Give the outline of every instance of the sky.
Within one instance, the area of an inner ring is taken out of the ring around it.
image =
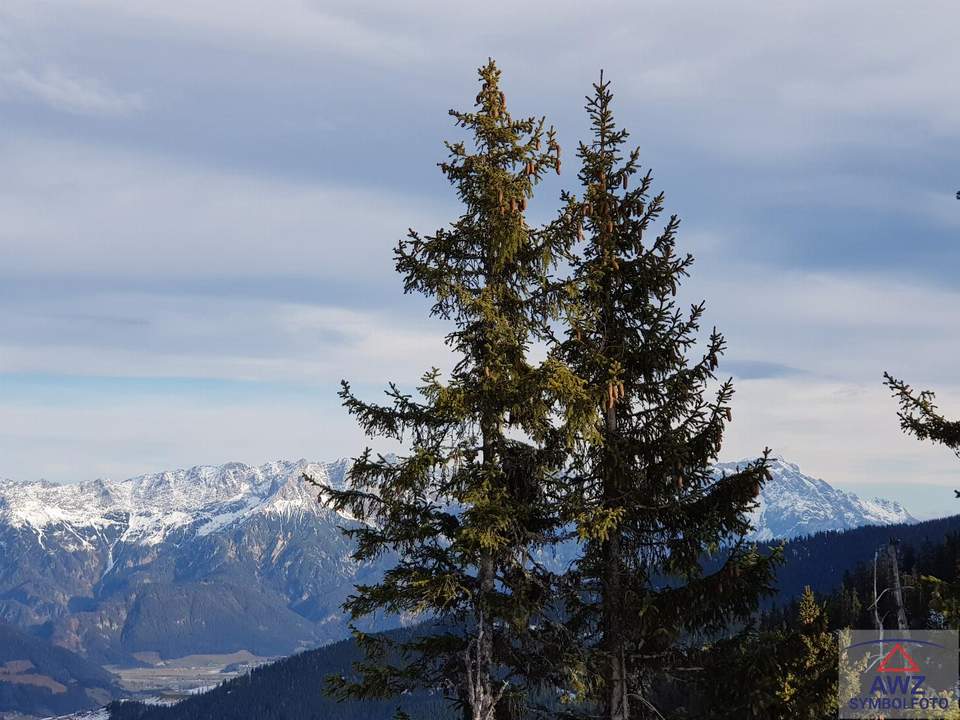
[[[885,492],[925,515],[954,510],[943,487],[959,483],[960,462],[947,450],[902,436],[882,375],[885,370],[936,392],[942,408],[960,418],[960,314],[960,201],[960,94],[955,92],[960,6],[951,2],[728,2],[594,2],[469,3],[203,0],[187,3],[133,0],[5,0],[0,6],[0,477],[70,482],[210,463],[355,456],[365,442],[335,395],[342,377],[371,399],[390,378],[411,389],[424,369],[444,362],[443,323],[427,318],[425,301],[405,294],[392,266],[392,249],[411,227],[430,232],[457,217],[457,201],[435,164],[444,158],[443,140],[462,138],[446,111],[469,108],[477,91],[476,69],[492,55],[504,72],[503,85],[514,116],[545,115],[565,149],[565,173],[543,184],[529,209],[532,221],[551,217],[562,188],[576,189],[574,147],[588,132],[582,101],[603,68],[615,94],[615,111],[682,222],[678,246],[698,258],[683,297],[707,300],[707,322],[724,331],[730,348],[719,370],[735,377],[737,395],[722,460],[755,456],[766,446],[811,474],[843,487]]]

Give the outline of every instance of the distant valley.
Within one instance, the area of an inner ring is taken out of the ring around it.
[[[186,689],[230,678],[231,653],[246,653],[247,669],[263,660],[347,638],[347,622],[339,608],[355,584],[377,580],[391,559],[360,566],[350,558],[351,545],[339,529],[354,522],[317,504],[317,490],[300,479],[305,470],[335,486],[343,483],[349,462],[312,463],[302,460],[251,467],[237,463],[157,473],[119,481],[100,480],[72,485],[0,480],[0,620],[49,646],[63,648],[88,662],[120,671],[127,691],[161,687]],[[777,459],[771,465],[772,480],[763,488],[754,517],[754,540],[763,541],[863,526],[914,522],[909,513],[895,502],[862,499],[802,474],[797,466]],[[381,617],[364,626],[379,631],[400,625],[398,618]],[[177,662],[187,656],[208,656],[205,662]],[[733,471],[737,463],[718,465],[717,472]]]

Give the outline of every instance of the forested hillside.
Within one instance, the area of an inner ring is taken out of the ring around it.
[[[800,596],[805,586],[810,586],[817,594],[829,594],[843,581],[846,573],[853,570],[858,564],[872,561],[875,550],[886,545],[892,538],[900,543],[905,556],[922,549],[941,545],[950,534],[960,532],[960,515],[916,523],[887,526],[868,526],[844,532],[824,532],[790,541],[784,545],[784,563],[777,573],[777,598],[767,604],[780,604]],[[945,496],[950,491],[945,488]]]
[[[110,720],[247,720],[389,720],[399,706],[416,718],[446,718],[451,716],[441,695],[422,692],[411,694],[399,700],[371,700],[340,703],[323,693],[327,676],[350,672],[351,664],[361,659],[364,655],[353,640],[345,640],[317,650],[302,653],[254,670],[248,675],[234,679],[205,694],[189,698],[172,707],[147,706],[132,702],[116,703],[110,706]],[[392,639],[401,640],[412,637],[414,630],[400,630],[387,633]]]
[[[120,693],[113,676],[98,666],[67,650],[31,636],[8,624],[0,623],[0,713],[17,711],[34,714],[59,714],[100,705]]]
[[[869,617],[852,617],[846,608],[852,607],[851,591],[859,592],[861,610],[867,607],[866,594],[871,580],[866,574],[874,552],[896,537],[900,545],[901,569],[905,574],[932,573],[948,581],[955,579],[960,553],[960,515],[916,524],[885,527],[865,527],[843,532],[828,532],[790,541],[784,545],[784,563],[778,571],[778,592],[761,623],[767,628],[794,626],[804,586],[811,586],[826,602],[826,620],[832,628],[845,624],[869,628]],[[440,696],[422,692],[403,697],[402,702],[369,700],[338,703],[322,693],[325,677],[350,672],[350,665],[363,657],[354,640],[347,640],[316,650],[306,652],[254,670],[247,676],[233,680],[207,693],[186,700],[173,707],[146,707],[133,702],[113,705],[111,720],[194,720],[215,717],[219,720],[237,720],[256,717],[266,720],[321,719],[342,720],[389,720],[399,705],[416,717],[435,718],[452,716]],[[922,626],[932,594],[928,592],[924,602],[921,595],[911,601],[911,619]],[[399,641],[414,637],[416,630],[407,629],[386,634]]]

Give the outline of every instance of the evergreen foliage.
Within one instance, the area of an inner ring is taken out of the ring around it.
[[[704,650],[703,659],[710,681],[701,688],[702,715],[721,720],[822,720],[835,717],[838,709],[838,645],[836,635],[829,629],[827,613],[807,586],[789,617],[776,627],[760,631],[750,628],[733,638],[723,640]]]
[[[824,709],[803,696],[815,681],[822,701],[831,680],[805,671],[835,651],[824,611],[807,588],[791,629],[754,631],[750,623],[764,598],[771,595],[780,549],[746,544],[750,513],[767,474],[767,453],[719,479],[712,473],[731,414],[732,383],[715,375],[726,344],[719,331],[702,334],[704,302],[682,311],[675,297],[694,260],[676,250],[677,216],[662,222],[664,195],[652,193],[652,174],[641,171],[638,150],[625,150],[628,133],[614,124],[609,83],[601,79],[586,102],[594,136],[578,150],[581,196],[565,191],[560,217],[540,229],[526,225],[526,205],[544,172],[560,170],[560,148],[542,120],[511,118],[493,61],[481,69],[475,112],[450,112],[472,141],[447,143],[449,157],[440,166],[464,207],[459,219],[429,236],[411,231],[395,252],[406,290],[430,297],[433,315],[452,324],[446,340],[457,361],[448,378],[432,368],[412,395],[390,383],[383,405],[360,400],[345,381],[340,397],[368,434],[404,444],[406,455],[393,459],[366,450],[351,466],[347,488],[322,487],[321,500],[360,521],[347,532],[357,541],[357,562],[388,555],[398,559],[379,584],[359,586],[345,606],[355,620],[379,612],[430,617],[428,631],[409,637],[354,635],[363,657],[331,680],[331,691],[340,699],[379,701],[422,692],[437,693],[473,720],[514,717],[536,711],[546,715],[598,715],[615,720],[666,716],[659,706],[679,688],[699,688],[697,698],[671,706],[674,717],[694,717],[716,648],[726,646],[743,660],[743,677],[756,677],[758,689],[744,711],[760,718],[772,697],[796,717],[814,717]],[[567,572],[555,575],[538,561],[544,549],[574,539],[582,553]],[[861,597],[848,589],[837,609],[846,618],[863,613]],[[769,664],[746,662],[761,641],[775,645]],[[533,342],[547,345],[547,360],[534,364],[529,351]],[[747,626],[739,636],[730,638],[731,628]],[[558,264],[569,273],[554,278]]]
[[[872,559],[875,551],[888,543],[892,537],[900,543],[901,570],[914,567],[923,557],[923,573],[945,577],[949,576],[949,556],[937,549],[947,547],[949,535],[960,532],[960,515],[917,523],[888,526],[867,526],[843,532],[830,531],[792,540],[784,544],[782,549],[783,563],[778,569],[776,577],[777,597],[763,606],[768,609],[786,604],[802,594],[804,587],[809,584],[818,595],[830,595],[853,575],[862,571],[864,579],[872,572]],[[828,608],[830,617],[838,622],[840,626],[861,627],[872,627],[865,614],[861,623],[841,619],[839,608],[832,605]],[[764,554],[772,550],[774,546],[770,544],[760,544],[759,551]],[[880,564],[881,581],[886,580],[887,564]],[[864,608],[871,603],[872,599],[863,604]],[[845,611],[842,618],[851,617]],[[905,600],[910,601],[909,592]],[[851,599],[846,601],[853,606]]]
[[[919,629],[960,628],[960,606],[954,598],[960,596],[956,589],[960,587],[960,518],[955,517],[924,523],[909,529],[918,531],[913,533],[898,533],[898,563],[905,611],[909,627]],[[872,552],[861,554],[861,561],[844,572],[840,583],[832,589],[822,591],[831,629],[874,627],[874,565]],[[877,586],[880,591],[877,607],[882,626],[895,630],[897,610],[892,594],[881,592],[893,585],[891,564],[883,561],[883,545],[879,545],[881,562],[877,566]],[[769,610],[764,617],[765,626],[772,627],[785,623],[787,619],[798,612],[798,601],[794,599],[783,606]],[[881,533],[877,532],[872,536],[879,541]],[[868,528],[879,531],[889,528]],[[843,544],[837,543],[838,552]]]
[[[565,303],[566,335],[553,354],[581,377],[593,401],[596,437],[582,436],[572,460],[566,508],[584,543],[584,552],[571,575],[567,625],[583,653],[573,687],[579,695],[598,704],[603,718],[661,717],[651,698],[654,679],[685,670],[684,647],[697,635],[717,633],[754,612],[761,597],[770,592],[776,553],[763,557],[742,540],[749,531],[748,514],[767,475],[766,452],[757,461],[717,480],[712,471],[731,412],[732,381],[716,382],[715,371],[726,344],[722,335],[713,329],[700,355],[696,352],[705,305],[699,302],[684,313],[677,305],[676,294],[694,259],[676,252],[677,215],[671,216],[659,230],[653,230],[664,210],[664,194],[652,194],[652,173],[640,174],[639,150],[623,150],[629,134],[614,123],[609,85],[601,78],[586,106],[593,130],[592,140],[579,146],[581,197],[565,192],[563,214],[550,230],[584,240],[571,255],[572,274]],[[723,548],[723,563],[707,574],[703,560]]]
[[[935,394],[931,391],[915,391],[911,386],[887,373],[884,373],[885,383],[899,403],[900,408],[898,414],[903,431],[916,437],[921,440],[930,440],[948,447],[960,458],[960,421],[951,421],[941,415],[935,403]]]
[[[591,427],[578,425],[577,413],[570,411],[563,427],[554,420],[559,407],[568,410],[588,403],[581,381],[554,357],[535,365],[528,359],[530,343],[544,339],[556,306],[549,289],[549,269],[567,250],[560,235],[531,229],[524,220],[527,202],[545,172],[560,171],[560,147],[542,119],[512,119],[500,86],[500,72],[492,61],[480,69],[481,87],[474,112],[450,111],[457,124],[471,134],[472,143],[448,142],[449,159],[440,165],[463,205],[463,214],[449,226],[426,236],[412,230],[396,251],[396,268],[404,277],[405,289],[433,299],[432,314],[453,324],[446,340],[457,362],[446,382],[436,368],[426,373],[415,397],[390,384],[387,404],[368,403],[356,397],[344,382],[342,401],[369,435],[407,443],[408,455],[394,460],[365,451],[350,467],[348,489],[324,488],[321,495],[334,509],[351,513],[361,524],[348,532],[358,542],[354,558],[361,562],[394,551],[399,559],[379,584],[359,586],[345,606],[355,619],[378,611],[436,617],[437,632],[400,645],[356,632],[357,641],[367,650],[367,659],[357,664],[356,674],[334,679],[333,688],[340,698],[384,698],[421,688],[443,692],[474,720],[490,720],[498,705],[507,709],[521,700],[526,674],[536,662],[529,640],[531,626],[549,602],[550,575],[536,562],[536,549],[554,543],[562,530],[552,501],[565,459],[563,433],[590,436]]]

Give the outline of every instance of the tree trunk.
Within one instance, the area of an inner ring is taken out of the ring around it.
[[[494,647],[493,638],[493,622],[488,612],[489,602],[495,588],[496,572],[496,561],[491,550],[482,550],[478,561],[477,574],[479,595],[474,599],[475,622],[474,635],[469,642],[464,660],[466,666],[465,693],[468,698],[469,707],[465,707],[464,715],[471,720],[493,720],[495,708],[503,692],[503,688],[494,689],[493,666]],[[483,454],[483,464],[488,468],[494,467],[498,460],[494,440],[498,437],[497,424],[482,420]]]
[[[623,631],[630,619],[622,617],[621,553],[620,528],[615,528],[604,543],[603,647],[608,665],[606,705],[604,716],[609,720],[628,720],[630,716],[628,678],[623,637]],[[609,505],[616,501],[617,486],[613,458],[608,455],[608,464],[604,490],[605,501]],[[607,407],[606,428],[608,438],[617,431],[616,406],[612,403]]]
[[[897,620],[898,630],[903,631],[908,630],[908,624],[903,601],[902,590],[899,572],[896,545],[891,541],[888,545],[888,554],[890,558],[893,580],[893,589],[894,599],[897,610]]]
[[[882,640],[882,625],[878,605],[877,571],[878,551],[875,551],[873,566],[873,600],[874,622],[875,628],[880,634]]]
[[[473,638],[469,641],[464,659],[465,665],[465,694],[467,698],[463,715],[466,720],[493,720],[496,707],[503,693],[502,687],[495,690],[493,686],[492,667],[493,644],[492,639],[492,627],[481,605],[476,612],[476,625]]]
[[[620,577],[620,549],[619,538],[614,531],[606,544],[605,593],[603,605],[604,621],[604,649],[607,665],[607,690],[605,716],[608,720],[629,720],[629,692],[622,631],[628,619],[622,617],[620,599],[621,590]]]

